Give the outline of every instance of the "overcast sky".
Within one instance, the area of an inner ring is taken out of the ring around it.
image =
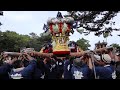
[[[57,13],[57,11],[4,11],[4,16],[2,16],[0,17],[0,21],[1,21],[3,25],[0,28],[1,28],[0,30],[5,31],[7,30],[14,31],[20,34],[28,34],[32,32],[36,33],[38,35],[43,32],[45,31],[43,30],[42,30],[44,23],[46,23],[48,18],[51,17],[56,17]],[[82,37],[90,41],[91,47],[88,49],[94,49],[95,46],[94,45],[96,42],[105,40],[101,35],[100,37],[94,36],[94,33],[92,33],[87,36],[82,35],[77,32],[74,33],[74,34],[70,36],[70,40],[74,40],[75,41]],[[120,34],[120,32],[112,32],[113,36],[111,37],[110,35],[107,39],[108,45],[113,44],[111,43],[115,43],[120,44],[120,37],[117,36],[118,33]],[[114,20],[116,23],[115,27],[120,27],[120,14],[118,14],[114,19]],[[61,11],[63,15],[67,13],[66,11]]]

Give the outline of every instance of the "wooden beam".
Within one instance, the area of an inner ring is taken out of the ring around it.
[[[52,57],[53,55],[53,53],[42,53],[34,51],[34,52],[27,53],[30,54],[31,56],[35,56],[46,57]],[[88,53],[92,50],[88,51],[84,51],[75,53],[70,53],[70,56],[74,57],[78,57],[82,56],[86,53]],[[103,48],[97,49],[91,52],[100,53],[110,50],[113,50],[113,47],[106,47],[108,48]],[[5,52],[3,53],[11,56],[18,56],[22,54],[23,53],[13,52]]]

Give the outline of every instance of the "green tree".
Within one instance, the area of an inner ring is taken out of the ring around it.
[[[32,32],[32,33],[29,34],[31,35],[24,35],[16,33],[17,32],[7,30],[7,31],[4,32],[0,31],[0,52],[3,51],[19,52],[20,50],[20,48],[25,47],[29,48],[33,48],[37,51],[41,51],[39,50],[46,44],[50,42],[51,42],[51,35],[47,36],[44,36],[42,32],[39,37],[38,35],[37,37],[37,34],[36,34]]]
[[[120,45],[118,44],[113,43],[113,44],[110,45],[117,48],[120,48]]]
[[[52,40],[51,35],[49,35],[45,36],[44,33],[41,33],[40,36],[38,36],[34,33],[32,32],[31,34],[30,32],[31,38],[29,42],[29,46],[30,48],[34,48],[36,51],[40,51],[40,50],[45,44],[50,43],[51,43],[51,38]]]
[[[112,34],[111,34],[113,30],[118,31],[120,31],[120,29],[118,28],[113,28],[112,26],[116,25],[115,24],[115,22],[113,20],[114,17],[118,15],[117,14],[120,12],[118,11],[68,11],[68,15],[65,15],[66,17],[69,16],[73,17],[75,21],[79,22],[79,23],[76,28],[81,27],[82,27],[86,30],[85,35],[87,35],[91,32],[95,32],[95,35],[98,36],[103,35],[101,34],[106,34],[106,33],[112,36]]]
[[[32,32],[28,34],[30,35],[30,37],[34,39],[39,37],[36,33]]]
[[[84,50],[88,50],[88,47],[92,46],[89,44],[89,41],[83,38],[76,41],[76,42],[81,49]]]
[[[0,16],[3,16],[3,11],[0,11]],[[0,27],[2,25],[1,21],[0,23]]]
[[[117,53],[118,51],[120,54],[120,45],[115,43],[111,44],[111,47],[112,45],[115,49]]]
[[[40,49],[46,44],[51,43],[52,39],[52,36],[51,35],[47,35],[47,36],[43,34],[45,33],[41,33],[39,38],[37,39],[39,46],[40,44]]]
[[[1,52],[2,51],[17,51],[18,52],[19,51],[21,47],[26,47],[29,41],[30,41],[30,37],[26,35],[20,35],[17,33],[16,32],[7,30],[6,32],[1,32],[0,45]]]

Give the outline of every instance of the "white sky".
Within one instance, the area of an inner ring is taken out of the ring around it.
[[[43,30],[42,30],[44,23],[46,23],[48,18],[51,17],[56,17],[57,13],[57,11],[4,11],[4,16],[2,16],[0,17],[0,21],[1,21],[3,25],[0,28],[0,30],[5,31],[7,30],[14,31],[21,34],[28,34],[32,32],[36,33],[38,35],[43,32],[45,31]],[[87,36],[82,35],[77,32],[74,33],[74,34],[70,36],[70,40],[72,40],[77,41],[78,39],[83,37],[84,38],[90,41],[91,47],[88,49],[94,49],[95,46],[94,45],[96,42],[105,40],[101,35],[100,37],[94,36],[94,33],[92,33]],[[113,36],[111,37],[110,35],[107,39],[108,45],[113,44],[111,43],[115,43],[120,44],[120,37],[117,36],[118,32],[120,34],[120,32],[117,31],[117,32],[113,32]],[[120,14],[118,14],[114,19],[114,20],[116,23],[115,27],[120,27]],[[61,11],[63,15],[67,13],[66,11]]]

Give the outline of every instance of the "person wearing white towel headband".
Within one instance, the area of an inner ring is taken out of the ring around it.
[[[95,69],[97,77],[99,77],[99,79],[116,79],[116,75],[114,67],[110,64],[112,60],[110,56],[107,54],[103,54],[100,56],[94,56],[99,63],[99,65],[95,67]]]

